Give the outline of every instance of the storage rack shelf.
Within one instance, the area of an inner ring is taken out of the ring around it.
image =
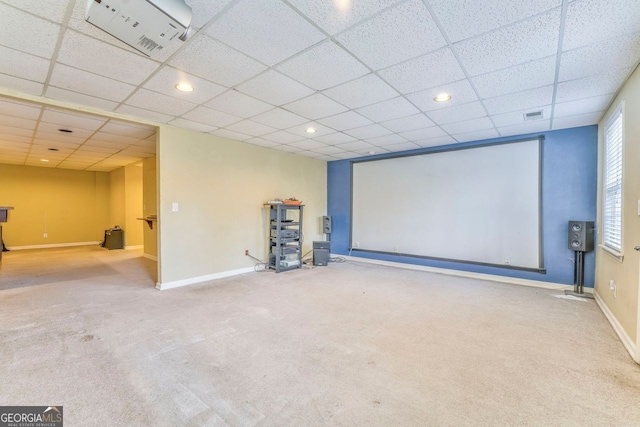
[[[304,205],[278,204],[269,204],[269,220],[270,225],[269,234],[269,253],[268,268],[275,270],[276,273],[301,268],[302,264],[302,234],[303,212]]]

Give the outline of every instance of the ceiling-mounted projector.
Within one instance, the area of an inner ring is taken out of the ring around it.
[[[87,0],[87,6],[85,14],[85,20],[148,56],[152,56],[172,45],[186,40],[191,22],[192,16],[192,9],[182,0]]]

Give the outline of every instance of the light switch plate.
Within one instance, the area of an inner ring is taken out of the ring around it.
[[[178,212],[179,208],[179,206],[177,202],[173,202],[172,205],[172,212]]]

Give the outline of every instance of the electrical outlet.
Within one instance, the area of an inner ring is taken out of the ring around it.
[[[360,244],[357,240],[355,243],[355,248],[359,248]]]
[[[172,212],[178,212],[179,210],[179,204],[177,202],[173,202],[172,205]]]
[[[510,265],[511,263],[510,259],[509,257],[505,257],[504,259],[504,263],[507,265]]]
[[[612,292],[613,290],[614,297],[618,298],[617,297],[617,285],[614,280],[610,280],[609,283],[609,288]]]
[[[394,245],[393,250],[393,251],[397,253],[398,251],[398,247],[395,247]]]
[[[43,238],[48,238],[48,233],[43,233]]]

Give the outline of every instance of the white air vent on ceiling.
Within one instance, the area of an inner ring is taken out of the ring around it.
[[[181,40],[186,40],[191,22],[192,16],[192,9],[182,0],[87,0],[87,6],[85,14],[86,21],[119,39],[132,47],[148,56],[158,53]]]
[[[543,110],[538,110],[540,111],[534,111],[526,113],[523,114],[524,120],[524,121],[528,121],[537,120],[543,119]]]

